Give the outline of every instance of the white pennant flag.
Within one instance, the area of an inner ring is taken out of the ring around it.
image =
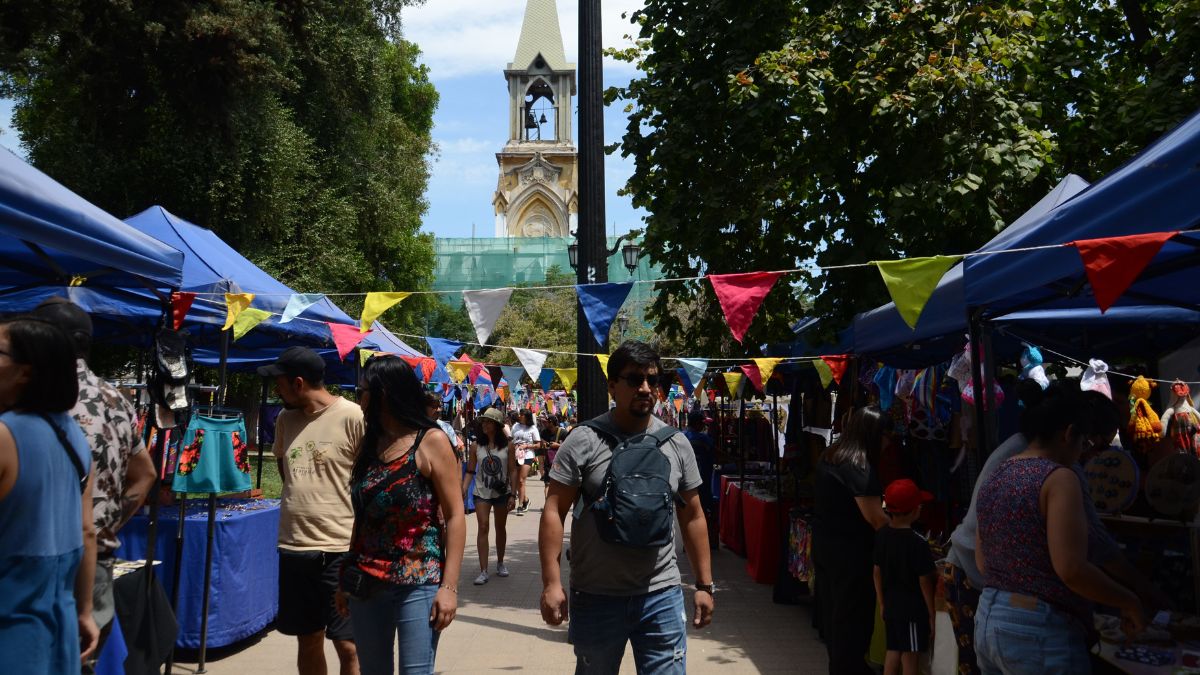
[[[326,296],[319,294],[293,294],[289,299],[279,323],[288,323],[314,304],[318,302]]]
[[[548,355],[547,353],[528,349],[516,348],[511,348],[533,382],[537,382]]]
[[[486,344],[499,317],[513,292],[511,288],[502,289],[463,291],[463,298],[480,344]]]

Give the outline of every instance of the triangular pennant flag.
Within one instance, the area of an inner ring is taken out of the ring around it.
[[[171,302],[173,325],[174,330],[180,330],[186,316],[196,297],[196,293],[190,292],[173,292],[171,296]]]
[[[741,383],[743,376],[742,372],[735,371],[722,373],[730,397],[736,397],[738,389]]]
[[[682,412],[683,399],[679,398],[675,398],[673,402],[675,408],[678,413]]]
[[[225,298],[227,309],[227,315],[225,323],[222,330],[229,330],[233,325],[238,315],[248,307],[256,295],[252,293],[225,293]]]
[[[537,380],[540,386],[543,391],[549,391],[554,379],[555,370],[551,368],[543,368],[539,374]]]
[[[450,384],[450,379],[449,374],[444,365],[435,363],[435,367],[429,378],[429,382],[446,385]]]
[[[782,275],[778,272],[752,272],[750,273],[712,275],[708,276],[722,308],[733,337],[740,343],[749,327],[754,316],[776,280]]]
[[[504,378],[508,383],[509,387],[515,390],[520,386],[520,380],[521,376],[524,372],[524,368],[521,366],[500,366]]]
[[[695,389],[695,385],[691,382],[690,377],[684,368],[679,368],[677,372],[681,384],[687,396],[691,397]]]
[[[847,355],[833,355],[829,356],[822,356],[821,359],[828,367],[833,381],[840,385],[850,357]]]
[[[468,291],[463,291],[463,298],[480,345],[486,344],[501,313],[508,302],[514,289],[508,288]]]
[[[1179,232],[1159,232],[1099,239],[1079,240],[1072,242],[1080,254],[1096,302],[1102,313],[1107,311],[1140,275],[1166,242]]]
[[[812,362],[817,371],[820,378],[822,389],[827,389],[833,380],[833,376],[832,371],[828,363],[823,360],[817,360]]]
[[[495,387],[499,387],[503,377],[503,372],[499,366],[490,364],[486,366],[487,372],[487,380]]]
[[[412,369],[416,375],[422,379],[425,383],[429,382],[431,376],[437,367],[436,363],[432,358],[421,356],[400,356]]]
[[[440,338],[428,337],[424,337],[431,350],[432,356],[437,366],[442,367],[456,355],[463,346],[462,342]]]
[[[472,363],[461,361],[451,361],[445,364],[452,381],[457,384],[462,383],[468,376],[472,367]]]
[[[243,336],[257,325],[271,316],[270,312],[254,308],[246,308],[239,313],[233,324],[233,339],[235,341]]]
[[[324,294],[293,294],[289,299],[279,323],[287,323],[294,319],[310,307],[324,298]]]
[[[601,354],[595,354],[595,356],[600,365],[603,374],[606,380],[608,379],[608,363],[611,355]]]
[[[548,355],[544,352],[521,348],[512,348],[512,350],[522,365],[532,381],[538,381]]]
[[[708,359],[682,359],[676,359],[685,371],[693,387],[699,386],[700,382],[703,377],[708,364]]]
[[[357,327],[352,325],[342,324],[327,322],[331,332],[333,340],[338,352],[340,360],[344,361],[346,357],[371,331],[362,334]]]
[[[890,261],[874,261],[886,286],[899,314],[909,327],[915,329],[920,316],[931,295],[946,272],[961,260],[963,256],[932,256]]]
[[[373,356],[377,354],[383,353],[372,350],[366,349],[359,349],[359,361],[361,367],[365,367],[368,360]]]
[[[626,283],[608,283],[581,285],[575,286],[581,308],[587,319],[597,343],[602,347],[607,349],[609,333],[613,322],[633,286],[632,282]]]
[[[555,370],[563,384],[564,389],[567,391],[571,390],[577,378],[578,372],[578,368],[561,368]]]
[[[476,362],[471,365],[468,375],[468,379],[471,385],[477,385],[481,374],[486,372],[483,365]]]
[[[360,322],[362,332],[366,332],[376,319],[391,307],[410,296],[412,292],[371,292],[366,295]]]
[[[781,358],[754,358],[752,359],[757,366],[761,376],[761,381],[764,387],[771,377],[775,368],[783,359]]]
[[[753,364],[742,364],[740,368],[756,391],[763,392],[763,379],[760,371],[757,365]]]

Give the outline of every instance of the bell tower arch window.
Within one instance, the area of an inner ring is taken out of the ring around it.
[[[555,100],[553,89],[547,81],[541,78],[536,78],[527,89],[524,98],[524,108],[523,141],[557,141],[557,122],[558,110]],[[544,65],[544,61],[539,54],[534,63],[535,68],[540,61]]]

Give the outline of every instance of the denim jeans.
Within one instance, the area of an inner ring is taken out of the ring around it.
[[[1023,598],[1013,599],[1013,593],[987,588],[982,592],[975,618],[975,650],[980,671],[983,675],[1037,673],[1087,674],[1091,669],[1085,632],[1078,620],[1040,600],[1030,603]]]
[[[687,618],[682,591],[677,585],[646,594],[631,596],[611,596],[572,591],[569,608],[570,618],[569,631],[577,661],[576,674],[618,674],[627,642],[632,643],[636,669],[639,674],[686,673],[686,642]]]
[[[433,630],[429,620],[432,605],[438,589],[436,584],[421,585],[390,585],[368,600],[350,599],[351,622],[362,675],[393,675],[395,642],[399,641],[399,672],[406,674],[429,674],[433,672],[437,644],[440,633]]]

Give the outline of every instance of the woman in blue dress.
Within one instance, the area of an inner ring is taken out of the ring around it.
[[[69,413],[76,401],[78,389],[73,347],[67,336],[57,328],[40,320],[19,318],[0,323],[0,652],[5,672],[54,675],[80,672],[81,663],[96,647],[99,632],[92,618],[92,593],[96,548],[92,515],[91,454],[84,435]]]

